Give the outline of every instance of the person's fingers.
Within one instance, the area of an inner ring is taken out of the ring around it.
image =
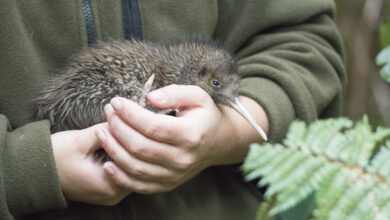
[[[77,172],[73,172],[72,177],[72,182],[68,184],[73,186],[72,187],[77,189],[75,193],[66,194],[69,200],[81,201],[93,204],[102,205],[115,205],[127,195],[130,193],[128,189],[122,188],[115,183],[100,165],[93,162],[83,165],[75,166],[73,167],[79,171]],[[87,185],[89,189],[82,191],[81,189],[85,188]]]
[[[112,162],[106,162],[103,167],[110,176],[114,182],[118,185],[122,187],[141,194],[150,194],[171,191],[176,185],[167,182],[156,182],[143,180],[129,174],[119,166]]]
[[[159,108],[164,109],[172,108],[173,109],[182,109],[188,107],[196,107],[208,105],[213,102],[210,96],[204,90],[197,86],[189,85],[171,85],[152,91],[147,96],[148,101],[153,105]]]
[[[77,201],[101,205],[113,205],[119,202],[124,197],[131,192],[127,189],[125,190],[114,183],[102,168],[101,164],[96,163],[93,159],[93,154],[99,143],[93,131],[103,126],[99,125],[92,128],[81,130],[65,131],[51,135],[53,151],[58,175],[62,190],[67,199]]]
[[[108,123],[100,123],[102,124],[97,124],[91,127],[78,131],[67,131],[70,132],[80,132],[84,134],[82,135],[71,135],[70,138],[74,138],[75,140],[74,141],[75,143],[79,143],[80,149],[84,154],[90,155],[92,154],[101,147],[98,141],[95,136],[95,132],[99,129],[106,128],[108,128]]]
[[[153,181],[171,181],[176,176],[175,172],[161,165],[161,161],[158,161],[158,158],[152,158],[153,161],[146,161],[138,158],[128,151],[112,136],[108,130],[102,129],[97,132],[97,135],[104,149],[117,164],[123,168],[126,172],[135,177],[139,179]],[[156,149],[149,149],[145,148],[146,150],[142,152],[148,155],[155,154],[153,153],[147,153]],[[129,137],[130,140],[134,137]],[[145,157],[144,154],[140,156]],[[163,158],[164,154],[161,154]]]
[[[157,141],[175,145],[187,141],[186,138],[182,136],[183,131],[191,132],[193,128],[189,123],[185,123],[179,118],[161,114],[156,114],[148,110],[143,108],[136,103],[130,100],[118,97],[111,100],[111,104],[105,107],[105,111],[108,116],[107,119],[110,123],[113,113],[111,112],[115,111],[115,115],[118,115],[125,123],[141,133],[145,136],[152,139]]]

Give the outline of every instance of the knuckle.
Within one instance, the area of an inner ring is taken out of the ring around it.
[[[144,156],[145,152],[146,154],[146,149],[148,149],[141,144],[137,143],[133,145],[130,148],[130,152],[137,156]]]
[[[113,180],[116,184],[117,185],[124,189],[130,189],[132,184],[130,183],[132,182],[128,182],[128,180],[121,175],[118,175],[116,172],[112,177]],[[114,193],[113,195],[115,196],[116,194]]]
[[[135,108],[129,107],[127,109],[127,107],[123,109],[120,114],[124,121],[129,122],[133,121],[133,118],[136,117],[133,112],[132,110]]]
[[[104,147],[104,151],[106,151],[106,152],[111,158],[116,159],[118,158],[118,154],[117,153],[113,148],[114,147],[112,147],[110,142],[108,142]]]
[[[114,133],[120,129],[120,121],[118,117],[117,116],[113,116],[113,118],[112,116],[109,124],[110,130]]]
[[[129,187],[126,181],[122,178],[120,178],[116,175],[114,175],[113,178],[115,183],[120,186],[124,188],[125,188]]]
[[[191,132],[189,136],[188,136],[186,140],[187,144],[188,147],[193,148],[199,146],[202,142],[202,135],[200,133],[196,132]]]
[[[173,138],[178,136],[185,128],[185,126],[181,127],[183,126],[176,126],[172,124],[167,124],[164,129],[163,131],[165,136],[168,137],[169,137]]]
[[[145,131],[145,134],[148,136],[154,136],[161,130],[161,126],[157,123],[153,122],[151,122]]]
[[[141,167],[143,166],[138,165],[134,165],[130,171],[133,176],[134,174],[134,176],[142,179],[145,175],[145,172],[143,168]]]
[[[194,160],[193,156],[184,156],[180,158],[176,161],[176,167],[181,171],[185,171],[189,169],[193,165],[194,161]]]

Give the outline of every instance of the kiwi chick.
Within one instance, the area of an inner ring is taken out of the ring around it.
[[[45,83],[34,101],[34,114],[36,120],[49,119],[51,124],[51,131],[55,132],[74,129],[82,129],[105,121],[103,108],[113,98],[118,96],[130,99],[134,97],[140,97],[145,96],[144,85],[151,75],[155,74],[152,90],[172,84],[193,85],[199,86],[207,92],[217,104],[229,104],[228,100],[233,101],[237,94],[239,79],[233,59],[229,53],[215,45],[206,41],[190,40],[185,40],[165,46],[161,46],[147,42],[136,40],[123,41],[102,42],[94,47],[86,49],[75,56],[67,67],[57,75],[54,76]],[[150,105],[145,105],[149,110],[157,111]]]
[[[171,84],[192,85],[199,86],[209,94],[216,104],[225,104],[233,107],[243,114],[234,103],[238,93],[239,78],[234,61],[229,53],[212,43],[202,40],[185,40],[164,46],[160,46],[152,43],[132,39],[127,41],[102,42],[75,55],[70,63],[66,68],[50,79],[44,84],[33,102],[35,120],[49,119],[51,126],[51,132],[55,133],[60,131],[86,128],[105,121],[104,106],[109,103],[112,98],[118,96],[130,99],[143,98],[146,94],[144,86],[153,73],[155,77],[151,90],[163,87]],[[103,161],[109,159],[105,153],[99,152],[98,160]],[[159,110],[147,103],[146,108],[156,112]]]

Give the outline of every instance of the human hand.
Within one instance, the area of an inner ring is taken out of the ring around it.
[[[160,95],[155,91],[148,95],[148,100],[155,106],[164,109],[169,108],[181,110],[176,117],[152,113],[132,101],[121,98],[112,99],[111,105],[106,106],[106,115],[109,125],[109,130],[101,129],[98,133],[103,147],[115,162],[107,162],[104,166],[105,170],[112,176],[113,181],[119,185],[139,193],[146,194],[168,191],[176,187],[197,174],[208,166],[235,163],[241,162],[247,153],[247,147],[249,143],[259,139],[256,131],[233,109],[226,107],[218,108],[208,94],[197,86],[184,86],[172,85],[159,90]]]
[[[106,123],[102,124],[99,124],[83,130],[77,130],[65,131],[53,134],[51,136],[53,151],[59,178],[63,192],[66,198],[70,200],[100,205],[113,205],[117,203],[130,193],[130,191],[119,186],[112,181],[103,170],[102,166],[94,161],[93,156],[94,152],[100,147],[95,134],[96,129],[107,127]]]

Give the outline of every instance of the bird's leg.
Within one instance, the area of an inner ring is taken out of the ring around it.
[[[146,98],[147,94],[151,91],[155,77],[155,74],[152,74],[145,84],[142,92],[142,96],[141,96],[139,101],[138,104],[143,107],[146,107]],[[173,109],[169,108],[170,109],[163,109],[157,112],[157,114],[162,114],[175,116],[178,111],[177,109]],[[132,100],[137,100],[137,97],[133,97]]]
[[[155,74],[152,74],[147,81],[144,86],[144,88],[142,92],[142,94],[138,103],[140,106],[145,107],[146,105],[146,95],[151,91],[155,77]]]

